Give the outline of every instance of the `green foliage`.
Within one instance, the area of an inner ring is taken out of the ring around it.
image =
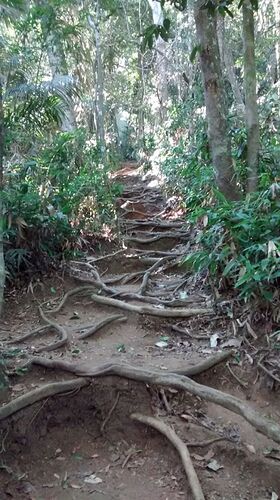
[[[265,300],[271,301],[273,297],[273,289],[279,284],[280,270],[280,190],[279,184],[273,184],[271,188],[247,197],[244,201],[234,202],[227,202],[220,193],[216,192],[217,202],[214,206],[200,213],[200,219],[203,223],[203,228],[197,237],[196,242],[200,248],[186,257],[184,262],[197,271],[207,271],[217,284],[221,279],[226,280],[227,285],[238,291],[240,297],[246,300],[256,297],[260,297]]]
[[[152,49],[153,45],[154,39],[158,39],[160,37],[165,41],[167,42],[169,38],[169,32],[171,21],[167,18],[165,18],[163,24],[164,25],[159,25],[153,24],[147,27],[145,31],[144,30],[143,39],[142,50],[145,51],[147,45],[149,49]]]
[[[84,130],[78,129],[73,133],[58,133],[50,144],[44,143],[37,153],[29,156],[25,161],[11,164],[7,173],[7,183],[3,194],[5,210],[4,236],[6,244],[5,260],[11,278],[24,269],[33,268],[38,268],[43,260],[46,264],[55,259],[71,254],[82,246],[82,238],[84,230],[90,233],[100,230],[103,224],[112,224],[114,217],[113,199],[116,194],[120,192],[121,187],[111,185],[108,178],[108,171],[112,164],[102,162],[97,149],[91,143]]]

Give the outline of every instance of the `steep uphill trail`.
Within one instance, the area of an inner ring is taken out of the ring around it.
[[[26,297],[8,309],[2,331],[3,346],[14,360],[14,383],[0,414],[4,415],[2,431],[2,455],[5,467],[0,472],[1,498],[50,498],[138,499],[148,496],[156,500],[163,498],[191,498],[191,492],[180,461],[170,444],[157,433],[137,423],[142,417],[130,419],[132,414],[154,415],[176,430],[182,441],[190,445],[192,459],[206,499],[271,498],[272,493],[280,494],[279,462],[264,457],[263,450],[276,447],[274,442],[256,432],[255,428],[262,432],[268,421],[259,419],[269,403],[269,416],[279,421],[279,406],[268,393],[251,389],[250,377],[240,385],[230,348],[234,346],[238,357],[238,338],[233,342],[230,318],[214,312],[210,291],[202,280],[196,280],[180,263],[192,245],[192,233],[174,198],[167,200],[160,187],[160,178],[143,174],[136,164],[127,164],[114,177],[125,186],[122,196],[118,201],[119,221],[119,237],[105,253],[89,255],[85,260],[68,263],[64,280],[45,285],[40,301],[38,326],[38,309]],[[216,406],[221,390],[232,397],[228,405]],[[196,374],[203,392],[191,380],[187,387],[179,384]],[[277,441],[279,427],[268,424],[271,434],[263,433]],[[6,418],[14,401],[23,409]],[[213,346],[215,335],[219,337],[221,348]],[[50,294],[49,289],[55,290],[57,297]],[[21,316],[15,322],[15,312]]]

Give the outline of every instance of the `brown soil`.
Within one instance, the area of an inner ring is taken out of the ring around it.
[[[155,431],[131,421],[130,414],[136,411],[149,415],[155,415],[173,427],[186,443],[200,442],[221,436],[225,439],[205,447],[190,447],[192,459],[207,500],[271,499],[273,492],[280,496],[280,454],[275,451],[274,458],[268,458],[263,452],[278,447],[260,434],[240,417],[226,410],[179,391],[165,389],[164,396],[159,388],[114,377],[93,380],[91,385],[78,391],[49,398],[19,412],[1,424],[0,462],[0,499],[64,500],[68,499],[121,500],[135,500],[149,498],[153,500],[191,499],[191,493],[178,455],[169,442]],[[211,355],[216,349],[210,348],[209,337],[217,332],[222,341],[232,337],[232,321],[226,316],[192,318],[183,321],[126,313],[127,323],[113,323],[85,340],[78,340],[78,334],[89,325],[119,311],[114,308],[94,304],[89,297],[73,296],[55,317],[55,321],[67,328],[71,340],[66,347],[43,354],[46,358],[86,361],[94,366],[110,361],[121,361],[136,365],[172,371]],[[131,228],[135,220],[135,210],[145,214],[147,219],[161,213],[158,219],[164,222],[175,220],[179,213],[163,196],[159,187],[155,186],[157,178],[142,179],[140,170],[129,164],[117,175],[126,188],[119,205],[122,235],[145,238],[166,229],[150,226]],[[43,302],[45,310],[59,302],[63,294],[81,284],[66,275],[35,283],[27,293],[10,295],[7,301],[4,320],[0,328],[2,344],[37,327],[39,323],[38,304]],[[267,377],[256,377],[256,368],[245,361],[241,366],[232,365],[235,374],[249,384],[242,388],[223,363],[199,376],[198,381],[248,401],[254,408],[280,421],[279,393],[269,390]],[[202,305],[207,303],[210,293],[202,278],[195,281],[182,266],[153,274],[148,288],[158,297],[169,300],[190,296]],[[176,239],[166,238],[147,244],[127,243],[129,251],[96,263],[103,281],[125,273],[145,270],[151,265],[127,256],[136,248],[143,250],[174,251],[187,245],[186,237]],[[33,367],[29,372],[11,376],[12,385],[7,397],[8,401],[44,383],[74,378],[68,374]],[[19,368],[36,349],[52,342],[57,334],[50,332],[16,345],[4,346],[11,368]],[[189,278],[179,291],[163,295],[173,280]],[[142,279],[136,283],[108,285],[124,291],[138,292]],[[202,340],[171,331],[173,324],[184,326],[193,336],[202,335]],[[105,245],[107,254],[121,249],[121,245]],[[207,467],[214,459],[222,467],[216,472]],[[102,426],[117,398],[117,404],[103,430]],[[158,342],[165,342],[161,348]]]

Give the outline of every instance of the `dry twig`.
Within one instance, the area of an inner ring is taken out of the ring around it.
[[[101,426],[101,433],[103,433],[105,427],[111,417],[111,416],[115,409],[118,403],[120,396],[120,392],[118,392],[115,400],[113,405],[104,421],[103,422]]]

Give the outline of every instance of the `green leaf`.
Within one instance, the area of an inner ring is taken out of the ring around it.
[[[224,269],[223,272],[223,276],[227,276],[230,272],[231,271],[235,268],[236,268],[238,264],[237,263],[235,259],[232,259],[232,260],[228,262],[228,263]]]
[[[233,20],[234,16],[233,13],[228,9],[229,8],[225,6],[224,9],[224,10]]]
[[[201,51],[201,46],[200,44],[195,46],[194,46],[191,52],[190,57],[190,62],[193,63],[194,63],[197,53],[200,53]]]
[[[171,24],[171,22],[169,18],[165,18],[163,22],[163,27],[165,28],[166,32],[168,32],[170,28]]]

